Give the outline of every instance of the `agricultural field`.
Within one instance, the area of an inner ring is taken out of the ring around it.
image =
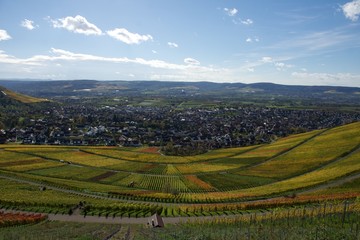
[[[245,209],[260,208],[264,206],[300,204],[335,199],[354,199],[360,196],[357,177],[360,173],[360,122],[339,127],[294,135],[279,139],[270,144],[213,150],[201,155],[185,157],[161,155],[157,148],[144,148],[92,147],[88,146],[81,147],[9,145],[2,145],[0,151],[0,201],[6,206],[17,205],[19,209],[36,206],[47,211],[67,212],[71,206],[83,201],[87,202],[90,209],[89,214],[102,214],[136,216],[146,216],[155,211],[164,216],[202,216],[224,214],[236,214]],[[342,181],[345,183],[329,187],[325,186]],[[46,191],[40,191],[38,187],[45,187]],[[350,177],[356,182],[346,181]]]
[[[359,148],[360,140],[360,129],[354,129],[352,125],[348,125],[329,130],[320,135],[297,147],[291,151],[283,154],[270,161],[267,161],[261,164],[242,171],[239,173],[266,177],[270,177],[282,179],[310,171],[337,159],[344,155],[346,155]]]
[[[38,214],[31,214],[11,213],[7,213],[0,211],[0,228],[3,227],[17,226],[27,224],[32,224],[37,223],[46,219],[46,215]]]
[[[118,225],[112,224],[81,223],[75,223],[71,222],[67,223],[61,222],[55,222],[47,221],[42,223],[34,225],[22,226],[17,227],[15,232],[13,228],[8,228],[0,229],[0,239],[7,239],[7,240],[24,239],[25,235],[27,237],[25,239],[41,239],[45,240],[52,239],[105,239],[113,233],[118,231],[123,227]],[[126,229],[125,231],[124,235],[125,237]]]
[[[172,225],[163,229],[148,229],[138,226],[134,239],[217,239],[295,239],[358,239],[360,236],[358,229],[359,225],[359,210],[347,208],[345,212],[343,204],[340,209],[326,207],[320,205],[307,208],[280,209],[267,212],[247,214],[232,218],[228,218],[212,217],[212,219],[200,220],[194,222]]]
[[[134,224],[122,223],[95,223],[75,222],[43,221],[37,224],[24,225],[16,227],[16,232],[12,227],[0,228],[0,239],[21,239],[25,236],[29,239],[141,239],[225,239],[320,239],[357,239],[360,237],[359,228],[359,223],[360,211],[358,203],[339,203],[330,205],[316,205],[308,207],[278,208],[273,210],[258,212],[246,212],[241,215],[233,216],[213,216],[194,219],[187,218],[186,220],[176,223],[166,221],[165,228],[149,228],[145,223],[147,219],[139,219]]]

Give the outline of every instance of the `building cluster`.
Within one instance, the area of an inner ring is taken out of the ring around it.
[[[24,118],[19,126],[9,129],[1,129],[0,134],[1,142],[20,142],[24,144],[84,145],[133,146],[149,145],[156,146],[164,146],[170,142],[175,146],[190,146],[203,143],[209,149],[228,147],[244,146],[270,142],[279,137],[312,130],[332,127],[360,120],[360,114],[328,111],[306,110],[295,110],[248,106],[182,109],[171,106],[164,107],[142,106],[107,106],[103,107],[89,106],[68,106],[54,107],[33,115],[42,116],[38,118]]]

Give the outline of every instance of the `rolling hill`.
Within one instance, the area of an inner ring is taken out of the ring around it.
[[[290,192],[297,193],[333,182],[342,181],[349,176],[360,176],[360,122],[350,124],[325,130],[320,130],[291,136],[280,139],[274,143],[248,147],[215,150],[201,155],[184,157],[164,156],[155,151],[145,148],[128,148],[81,146],[83,147],[7,145],[2,146],[0,162],[0,176],[5,176],[37,183],[41,182],[50,187],[69,189],[87,198],[89,191],[93,195],[109,196],[109,198],[140,200],[139,204],[159,202],[166,202],[180,205],[187,203],[215,204],[241,202],[245,200],[279,197]],[[350,196],[360,196],[360,192],[349,187]],[[105,198],[100,201],[104,206],[114,201]],[[0,201],[9,199],[0,197]],[[329,199],[333,198],[329,192]]]
[[[193,82],[147,81],[143,81],[139,80],[135,81],[107,81],[85,80],[65,80],[61,81],[49,80],[44,81],[26,80],[0,80],[0,84],[15,91],[34,96],[43,97],[61,96],[84,95],[86,96],[99,94],[104,95],[141,95],[146,96],[150,95],[163,96],[174,96],[178,95],[183,96],[237,96],[247,94],[273,95],[299,97],[311,97],[330,98],[334,97],[338,98],[345,97],[360,98],[360,88],[354,87],[322,86],[310,86],[282,85],[270,83],[256,83],[252,84],[236,83]]]
[[[1,86],[0,87],[0,101],[3,100],[7,99],[8,100],[14,100],[23,103],[33,103],[44,102],[48,101],[47,99],[39,98],[34,97],[18,93],[7,89]]]
[[[190,240],[200,230],[206,235],[218,226],[217,232],[224,228],[224,234],[208,239],[237,239],[242,228],[249,237],[252,226],[252,236],[262,230],[261,234],[252,239],[281,239],[288,235],[290,240],[303,238],[305,232],[299,231],[292,237],[294,226],[307,232],[318,233],[320,225],[326,239],[358,239],[360,183],[360,121],[351,124],[289,136],[268,144],[253,146],[215,150],[201,155],[184,157],[166,156],[160,154],[155,147],[129,148],[90,146],[0,145],[0,218],[7,220],[1,222],[5,227],[10,226],[5,239],[9,239],[9,233],[15,225],[31,223],[26,226],[16,228],[17,235],[26,236],[44,226],[49,237],[61,231],[61,238],[73,238],[88,232],[93,228],[107,232],[106,236],[117,236],[127,240],[131,229],[133,235],[141,235],[140,239],[148,239],[157,235],[167,236],[163,239],[179,239],[171,237],[175,230],[182,233],[190,226],[194,229],[188,232]],[[157,230],[144,226],[149,218],[155,213],[165,217],[166,228]],[[44,221],[39,224],[34,224],[34,216],[42,216],[51,221]],[[279,237],[274,237],[273,230],[278,227]],[[344,233],[340,236],[355,236],[348,238],[338,237],[340,230]],[[104,229],[100,222],[105,224],[109,229]],[[22,210],[30,214],[20,215]],[[288,232],[283,231],[290,228]]]

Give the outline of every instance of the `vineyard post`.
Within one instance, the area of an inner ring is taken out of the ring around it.
[[[304,225],[305,217],[306,211],[305,207],[303,207],[302,221],[302,228]]]
[[[273,232],[274,223],[273,220],[274,222],[273,217],[273,213],[275,212],[271,211],[271,215],[270,226],[271,230],[270,228],[271,234],[272,236]]]
[[[289,227],[290,213],[290,209],[288,209],[287,214],[287,226]]]
[[[348,202],[346,200],[344,203],[343,213],[342,220],[342,226],[344,226],[346,215],[347,206]]]
[[[313,222],[314,216],[315,207],[312,207],[311,209],[310,222],[311,224]]]
[[[329,213],[331,214],[331,220],[333,223],[333,219],[334,213],[332,213],[333,203],[332,204],[331,202],[330,207]]]

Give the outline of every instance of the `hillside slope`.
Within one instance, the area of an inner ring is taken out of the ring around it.
[[[49,101],[46,99],[33,97],[26,95],[14,92],[5,88],[0,86],[0,100],[5,99],[10,99],[15,100],[22,103],[35,103]]]
[[[282,196],[290,192],[297,193],[310,188],[316,187],[360,173],[360,121],[350,124],[321,131],[317,131],[289,136],[281,139],[274,143],[250,147],[215,150],[202,155],[186,157],[163,156],[158,153],[146,153],[144,148],[125,148],[84,146],[80,147],[56,146],[45,146],[7,145],[3,147],[2,156],[0,160],[0,174],[5,172],[34,181],[45,181],[49,186],[58,184],[72,190],[75,185],[78,191],[89,191],[109,194],[114,196],[147,201],[166,201],[176,203],[197,203],[230,202],[253,198],[266,198],[276,196]],[[349,189],[350,194],[360,194]]]

